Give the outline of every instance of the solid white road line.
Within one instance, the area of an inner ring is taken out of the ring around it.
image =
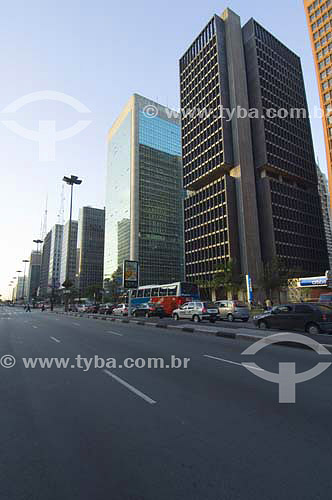
[[[140,397],[148,403],[151,404],[156,404],[157,402],[148,396],[131,385],[125,381],[108,370],[104,369],[103,371],[108,375],[125,387],[132,392]]]
[[[244,363],[240,363],[213,356],[208,355],[204,355],[204,357],[206,357],[212,359],[221,361],[227,363],[232,364],[243,367],[246,367],[246,364]],[[258,367],[249,367],[258,371],[264,371],[264,370]]]
[[[50,339],[57,343],[58,343],[62,342],[60,340],[56,338],[51,336]]]
[[[107,331],[107,333],[108,333],[119,336],[123,336],[123,334],[113,331]]]

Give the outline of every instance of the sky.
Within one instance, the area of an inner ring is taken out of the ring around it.
[[[104,204],[106,173],[106,138],[108,130],[131,95],[136,92],[170,107],[179,108],[178,60],[211,17],[229,7],[241,16],[242,23],[253,17],[302,58],[309,110],[320,106],[313,60],[302,0],[250,0],[214,1],[194,2],[188,0],[161,2],[146,0],[136,2],[95,0],[17,1],[3,3],[0,21],[1,73],[0,111],[0,294],[4,297],[9,295],[8,285],[18,270],[23,270],[22,259],[28,259],[34,245],[32,240],[41,236],[41,224],[47,203],[47,229],[58,221],[63,176],[74,174],[83,179],[82,185],[74,190],[74,218],[78,216],[79,207],[88,205],[102,208]],[[315,118],[312,123],[315,152],[322,170],[326,171],[325,147],[321,119]],[[71,127],[81,120],[85,129],[75,134]],[[65,187],[65,220],[68,216],[69,190]],[[71,128],[68,133],[54,135],[54,128],[59,132]]]

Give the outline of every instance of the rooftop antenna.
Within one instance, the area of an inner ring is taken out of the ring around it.
[[[47,233],[47,225],[48,207],[48,195],[46,195],[46,200],[44,216],[43,216],[41,228],[41,238],[43,241]]]

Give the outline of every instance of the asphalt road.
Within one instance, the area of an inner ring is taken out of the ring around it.
[[[332,457],[332,366],[317,378],[296,386],[296,404],[278,403],[278,385],[261,379],[248,371],[240,363],[253,361],[252,357],[241,355],[249,342],[137,325],[62,316],[38,311],[25,313],[20,309],[0,308],[0,359],[9,354],[17,359],[13,368],[0,368],[0,391],[2,403],[0,415],[0,499],[13,500],[63,500],[140,499],[144,500],[275,499],[325,499],[331,497],[332,479],[331,469]],[[311,369],[322,357],[310,351],[281,346],[271,346],[261,350],[254,360],[260,367],[277,372],[280,362],[295,362],[297,373]],[[168,365],[172,355],[180,359],[190,358],[187,368],[92,368],[76,368],[77,355],[90,360],[111,358],[123,366],[125,358],[163,358]],[[69,368],[25,368],[23,358],[69,358]]]

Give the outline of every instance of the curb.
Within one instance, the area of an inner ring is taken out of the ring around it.
[[[132,323],[141,326],[149,326],[164,329],[170,329],[190,333],[196,333],[215,336],[235,340],[240,340],[253,341],[264,340],[268,337],[263,337],[256,335],[237,333],[223,330],[219,330],[216,332],[210,332],[206,330],[202,330],[192,327],[183,327],[159,323],[142,321],[143,320],[108,317],[104,315],[93,315],[89,314],[85,316],[86,318],[98,320],[99,319],[108,321],[125,323],[127,324]],[[303,345],[285,341],[286,342],[279,342],[275,344],[270,344],[273,346],[280,346],[291,347],[300,349],[311,350],[310,346]],[[75,316],[84,317],[83,314],[69,313],[55,311],[56,314],[67,316]],[[318,342],[324,347],[332,353],[332,344],[325,344]]]

